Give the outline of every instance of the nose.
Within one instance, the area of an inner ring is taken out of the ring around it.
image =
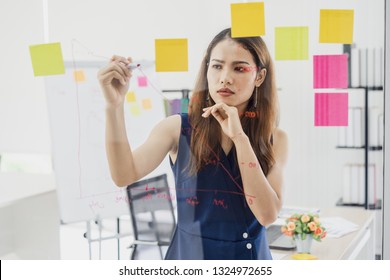
[[[232,84],[233,80],[230,70],[226,69],[225,69],[221,72],[220,79],[220,83],[224,85],[228,84]]]

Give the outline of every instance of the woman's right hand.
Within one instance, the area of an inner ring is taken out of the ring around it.
[[[104,68],[100,69],[97,76],[105,97],[107,105],[111,107],[116,108],[123,105],[125,97],[129,87],[129,82],[132,75],[131,71],[126,66],[133,61],[132,59],[114,55],[111,59],[110,63]]]

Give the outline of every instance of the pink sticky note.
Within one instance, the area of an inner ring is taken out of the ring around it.
[[[145,76],[138,76],[138,86],[141,87],[147,87],[148,85],[147,77]]]
[[[313,55],[313,62],[314,70],[313,68],[314,78],[314,88],[348,88],[348,58],[346,54],[341,55]]]
[[[348,93],[315,93],[315,126],[348,126]]]

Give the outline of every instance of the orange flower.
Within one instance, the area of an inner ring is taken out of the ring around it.
[[[311,222],[308,224],[308,228],[309,227],[311,231],[316,231],[317,230],[317,226],[315,222]]]
[[[293,222],[288,222],[287,227],[288,231],[294,231],[296,227],[295,223]]]
[[[323,231],[321,227],[317,227],[315,230],[314,234],[317,235],[322,235],[323,233]]]
[[[301,219],[302,223],[306,223],[310,221],[310,217],[308,215],[304,214],[301,216]]]

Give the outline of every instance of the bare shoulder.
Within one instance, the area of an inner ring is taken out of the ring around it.
[[[279,128],[276,128],[273,135],[273,139],[275,156],[277,161],[285,162],[287,158],[288,148],[288,136],[286,132]]]
[[[276,128],[273,135],[274,143],[275,145],[282,144],[287,144],[288,140],[288,138],[287,133],[283,130],[279,128]]]
[[[162,120],[158,123],[156,127],[161,127],[165,129],[173,131],[173,132],[179,130],[181,126],[181,119],[180,115],[176,114],[177,115],[172,115]]]

